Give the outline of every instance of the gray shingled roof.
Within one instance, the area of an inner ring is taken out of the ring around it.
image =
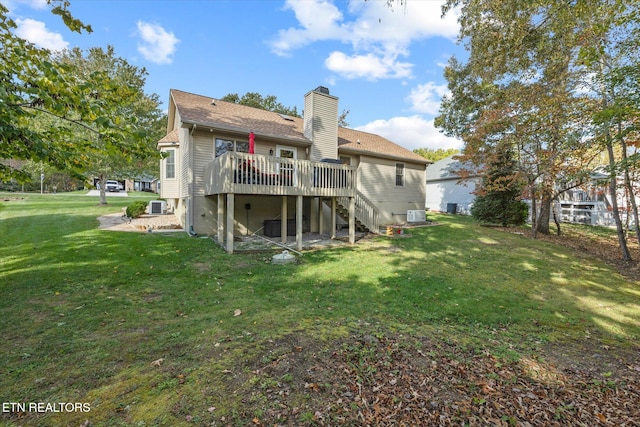
[[[259,109],[222,101],[212,98],[172,89],[171,97],[184,123],[243,132],[253,132],[257,135],[294,140],[304,143],[311,143],[303,134],[303,119],[290,116],[288,121],[280,114]],[[341,127],[338,130],[338,152],[363,154],[381,157],[406,160],[425,164],[429,162],[424,158],[378,135]],[[168,134],[161,142],[167,138],[172,139]]]
[[[170,132],[164,137],[160,140],[158,141],[158,145],[168,144],[179,143],[179,138],[178,131],[179,130],[175,129]]]

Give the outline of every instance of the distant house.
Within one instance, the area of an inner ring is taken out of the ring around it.
[[[594,171],[589,180],[579,186],[575,187],[573,182],[565,182],[561,180],[557,183],[557,190],[565,189],[552,204],[556,218],[561,221],[567,222],[609,226],[614,225],[611,209],[611,198],[608,187],[609,176],[602,172]],[[473,174],[462,180],[458,171],[474,169],[470,167],[466,167],[452,156],[429,165],[426,171],[426,208],[432,211],[469,214],[475,198],[475,191],[481,183],[482,176],[478,174]],[[621,181],[618,186],[618,205],[625,221],[628,210],[624,188]],[[525,200],[529,205],[531,200]]]
[[[150,192],[158,193],[158,185],[159,179],[156,177],[148,175],[144,175],[131,179],[127,179],[125,188],[127,191]]]
[[[160,195],[167,201],[167,209],[175,213],[186,231],[200,235],[212,235],[232,253],[234,237],[256,232],[273,237],[295,235],[299,248],[303,231],[334,233],[341,216],[349,229],[349,239],[353,243],[356,226],[377,234],[381,225],[405,223],[408,210],[423,209],[425,197],[425,170],[428,160],[380,136],[338,126],[338,98],[330,94],[327,88],[319,87],[304,96],[304,118],[293,117],[176,90],[170,90],[167,135],[159,141],[158,148],[167,155],[161,162]]]
[[[470,209],[475,199],[475,190],[481,183],[482,178],[478,175],[472,175],[462,181],[459,171],[465,168],[460,161],[456,160],[454,155],[438,161],[428,166],[426,172],[426,200],[425,207],[431,211],[465,214],[470,214]]]

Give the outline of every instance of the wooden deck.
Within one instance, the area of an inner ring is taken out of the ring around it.
[[[301,160],[243,153],[229,152],[213,160],[205,169],[205,195],[212,195],[233,193],[240,194],[279,195],[323,197],[355,197],[357,185],[356,179],[357,175],[355,167],[332,163]]]

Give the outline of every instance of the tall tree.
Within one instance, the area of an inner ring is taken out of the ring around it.
[[[464,65],[453,58],[445,73],[453,96],[444,100],[436,125],[465,141],[463,157],[470,161],[487,164],[496,156],[498,145],[510,143],[519,161],[519,172],[527,178],[529,195],[534,203],[532,232],[548,233],[552,203],[558,192],[556,182],[561,178],[565,180],[580,180],[587,172],[585,168],[593,154],[588,145],[591,130],[587,119],[591,100],[582,90],[588,72],[580,64],[577,56],[586,19],[594,15],[589,6],[597,0],[583,0],[571,2],[557,0],[488,2],[479,0],[448,0],[444,7],[445,13],[459,6],[461,11],[461,25],[460,40],[464,41],[470,57]]]
[[[606,150],[608,157],[609,187],[612,209],[623,259],[630,260],[631,256],[626,243],[626,234],[618,203],[619,176],[622,175],[622,184],[626,191],[634,220],[636,237],[640,240],[640,228],[633,176],[638,169],[638,156],[634,154],[629,156],[629,147],[637,144],[640,112],[640,60],[637,54],[640,44],[640,29],[638,23],[638,11],[640,4],[637,0],[632,0],[628,2],[606,1],[594,6],[594,15],[598,18],[588,21],[582,34],[582,42],[579,56],[584,67],[592,74],[589,83],[590,94],[594,101],[592,112],[594,140]],[[627,223],[629,213],[627,209]]]
[[[133,178],[150,167],[149,162],[157,168],[159,158],[155,146],[163,131],[161,121],[164,117],[159,108],[159,98],[156,94],[148,95],[143,91],[147,73],[145,69],[132,66],[124,59],[116,56],[113,47],[109,46],[105,49],[96,47],[89,49],[86,53],[77,48],[60,54],[57,60],[72,69],[77,77],[86,82],[91,82],[95,89],[95,97],[101,100],[105,118],[112,121],[117,126],[127,126],[132,132],[139,132],[141,137],[137,141],[142,150],[129,151],[128,141],[122,141],[121,149],[109,149],[103,135],[92,127],[77,127],[73,135],[77,143],[93,145],[94,151],[83,172],[99,178],[101,203],[106,203],[105,186],[107,178]],[[112,81],[112,87],[105,87],[95,79]]]
[[[89,75],[78,74],[72,64],[60,61],[48,50],[42,49],[15,35],[16,23],[7,16],[8,10],[0,3],[0,88],[0,158],[31,160],[50,164],[58,169],[82,174],[90,164],[92,157],[98,153],[110,153],[119,152],[131,159],[134,155],[151,155],[146,130],[136,126],[135,119],[126,115],[127,111],[114,108],[129,101],[135,90],[122,85],[105,71],[97,71]],[[76,32],[91,31],[91,27],[75,19],[68,10],[69,2],[65,0],[49,0],[53,13],[60,16],[67,27]],[[27,179],[29,175],[3,162],[0,166],[0,181],[14,178]],[[78,128],[93,134],[94,138],[76,139]],[[33,126],[37,121],[52,119],[52,126]]]

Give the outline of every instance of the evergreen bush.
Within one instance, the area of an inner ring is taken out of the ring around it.
[[[130,218],[136,218],[146,213],[147,206],[147,202],[145,201],[135,201],[126,208],[126,216]]]
[[[520,199],[522,186],[518,178],[517,165],[509,148],[500,147],[497,151],[496,156],[488,162],[488,169],[482,183],[482,189],[484,193],[477,196],[471,209],[471,215],[478,221],[489,224],[498,224],[503,226],[514,225],[519,226],[526,222],[528,215],[528,205]]]

